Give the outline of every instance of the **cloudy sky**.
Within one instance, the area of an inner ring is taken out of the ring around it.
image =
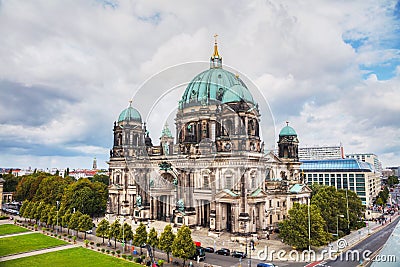
[[[187,62],[207,61],[213,51],[213,34],[218,33],[219,50],[223,57],[223,63],[237,70],[256,86],[270,106],[276,133],[288,122],[296,129],[302,146],[343,145],[346,153],[376,153],[385,166],[400,165],[400,2],[394,1],[359,0],[303,1],[292,0],[236,1],[95,1],[22,1],[0,0],[0,167],[77,168],[91,168],[93,158],[97,157],[99,167],[106,168],[112,141],[112,127],[120,112],[128,106],[128,100],[134,96],[133,104],[147,120],[153,143],[157,143],[161,127],[166,118],[162,116],[149,116],[146,105],[151,107],[154,96],[141,99],[137,93],[161,94],[173,85],[169,84],[165,90],[158,82],[157,89],[145,88],[149,78],[175,65]],[[181,86],[175,92],[174,106],[185,88]],[[171,84],[178,84],[182,79],[178,78]]]

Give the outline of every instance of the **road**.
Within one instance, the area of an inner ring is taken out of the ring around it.
[[[364,262],[363,257],[363,253],[367,253],[369,251],[373,253],[379,250],[383,246],[390,236],[399,221],[400,217],[399,217],[389,225],[378,231],[373,234],[356,245],[346,252],[341,254],[335,261],[327,261],[324,266],[329,266],[333,267],[337,266],[344,267],[349,267],[358,266],[361,261]],[[367,257],[371,255],[365,254]]]

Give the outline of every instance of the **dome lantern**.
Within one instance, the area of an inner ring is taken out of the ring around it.
[[[211,56],[210,63],[210,68],[222,68],[222,57],[219,55],[218,50],[217,39],[218,35],[216,34],[215,33],[214,38],[215,38],[214,51],[213,55]]]

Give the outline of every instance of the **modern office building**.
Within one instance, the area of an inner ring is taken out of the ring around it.
[[[299,148],[299,159],[302,160],[319,160],[336,159],[340,159],[344,158],[343,147],[341,146],[316,146],[314,147],[303,147]]]
[[[323,185],[333,186],[339,189],[348,189],[354,191],[361,199],[363,204],[367,206],[371,205],[376,197],[380,190],[380,173],[378,173],[370,163],[365,162],[354,159],[337,159],[335,160],[308,160],[302,161],[302,164],[300,168],[304,174],[308,184],[310,185],[316,183]]]
[[[346,158],[352,158],[365,162],[372,164],[376,171],[380,173],[382,173],[382,165],[378,158],[378,156],[372,153],[354,153],[352,154],[346,154]]]

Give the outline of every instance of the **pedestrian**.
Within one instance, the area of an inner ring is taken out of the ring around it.
[[[190,261],[189,266],[192,267],[193,265],[192,261]]]

